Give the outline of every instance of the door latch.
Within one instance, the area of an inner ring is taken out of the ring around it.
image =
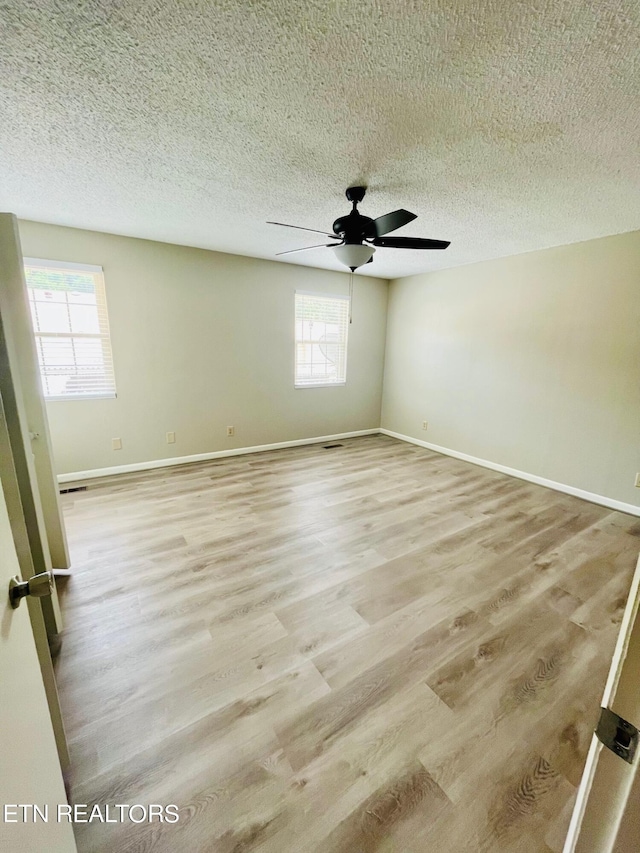
[[[629,764],[633,763],[638,743],[638,729],[632,724],[608,708],[601,708],[601,715],[595,733],[598,738],[603,744]]]
[[[54,589],[54,581],[52,572],[48,571],[33,576],[26,581],[22,581],[17,575],[9,581],[9,597],[12,608],[17,608],[23,598],[29,595],[36,597],[43,597],[51,595]]]

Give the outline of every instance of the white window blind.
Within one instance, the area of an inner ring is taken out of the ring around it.
[[[309,293],[297,291],[295,295],[295,383],[296,387],[344,384],[346,380],[348,317],[348,297]]]
[[[25,258],[25,276],[44,394],[47,399],[70,399],[104,397],[115,397],[116,391],[102,267]]]

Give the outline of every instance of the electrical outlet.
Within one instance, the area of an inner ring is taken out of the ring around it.
[[[175,443],[176,439],[174,431],[170,431],[166,433],[166,441],[168,444]]]
[[[425,419],[422,423],[422,428],[423,430],[427,430],[428,428],[428,423]]]
[[[635,483],[635,487],[640,488],[640,473],[638,473],[636,474]]]
[[[235,427],[233,426],[227,426],[227,436],[234,436],[235,432]]]
[[[121,438],[113,438],[112,441],[112,449],[115,450],[121,450],[122,448],[122,442]]]

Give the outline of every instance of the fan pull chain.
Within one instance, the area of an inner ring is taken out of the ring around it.
[[[349,324],[353,323],[352,322],[352,309],[353,287],[353,279],[354,273],[352,269],[350,273],[349,294]]]

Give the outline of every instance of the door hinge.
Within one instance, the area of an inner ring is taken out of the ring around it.
[[[603,744],[629,764],[633,763],[638,743],[638,729],[633,725],[608,708],[601,708],[601,715],[595,733],[598,738]]]

